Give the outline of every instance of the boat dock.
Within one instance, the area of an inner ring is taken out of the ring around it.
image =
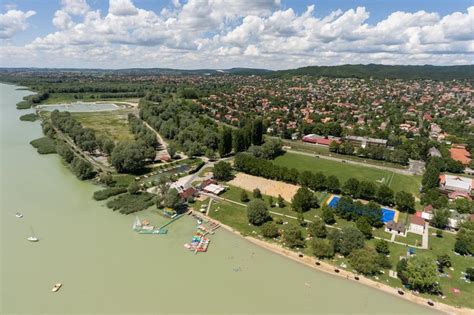
[[[189,250],[194,252],[196,254],[199,252],[207,252],[210,243],[210,239],[206,236],[209,234],[213,235],[220,226],[220,224],[216,222],[208,220],[205,222],[203,217],[191,211],[187,215],[192,215],[198,222],[197,230],[192,239],[190,243],[184,244],[184,247]],[[208,223],[208,226],[205,226],[203,222]]]

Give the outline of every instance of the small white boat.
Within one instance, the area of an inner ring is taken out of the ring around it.
[[[31,236],[27,238],[28,241],[33,242],[38,242],[39,240],[35,235],[32,227],[30,227],[31,231]]]
[[[15,218],[22,218],[23,216],[23,214],[19,212],[16,212],[15,216],[17,217]]]
[[[56,292],[62,287],[62,283],[58,283],[54,284],[53,289],[52,287],[52,292]]]

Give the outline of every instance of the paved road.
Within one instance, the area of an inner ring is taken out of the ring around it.
[[[367,167],[372,168],[380,169],[404,175],[415,175],[412,171],[400,169],[384,166],[377,165],[350,160],[346,160],[339,158],[322,155],[311,153],[303,152],[289,149],[285,151],[292,153],[313,157],[319,156],[318,157],[323,159],[341,162],[344,161],[348,164],[358,165]]]

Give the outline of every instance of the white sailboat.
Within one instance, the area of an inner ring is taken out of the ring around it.
[[[135,230],[136,231],[141,229],[143,225],[138,216],[136,216],[133,226],[133,230]]]
[[[17,211],[15,215],[17,219],[18,218],[22,218],[23,216],[23,214],[18,211]]]
[[[32,227],[30,227],[31,231],[31,236],[27,238],[28,241],[33,242],[38,242],[39,240],[35,235]]]

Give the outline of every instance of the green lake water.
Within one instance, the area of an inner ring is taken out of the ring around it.
[[[0,153],[0,176],[1,180],[0,203],[1,272],[0,277],[0,310],[2,314],[92,314],[115,313],[131,314],[150,313],[202,313],[206,314],[251,313],[287,314],[292,313],[327,313],[415,314],[428,313],[432,310],[347,280],[316,271],[258,247],[224,230],[220,230],[212,237],[208,253],[195,255],[184,249],[183,244],[189,242],[195,229],[195,221],[186,216],[169,226],[168,235],[139,235],[131,230],[134,217],[115,213],[90,197],[98,187],[90,183],[78,181],[63,164],[57,155],[39,155],[28,142],[42,135],[39,123],[20,122],[18,116],[32,111],[17,111],[15,105],[27,92],[10,85],[0,84]],[[155,223],[167,221],[151,210],[139,214]],[[37,243],[31,243],[26,240],[30,233],[30,225],[41,240]],[[56,281],[64,284],[58,293],[51,293],[51,287]],[[14,214],[19,209],[25,216],[18,220]]]

